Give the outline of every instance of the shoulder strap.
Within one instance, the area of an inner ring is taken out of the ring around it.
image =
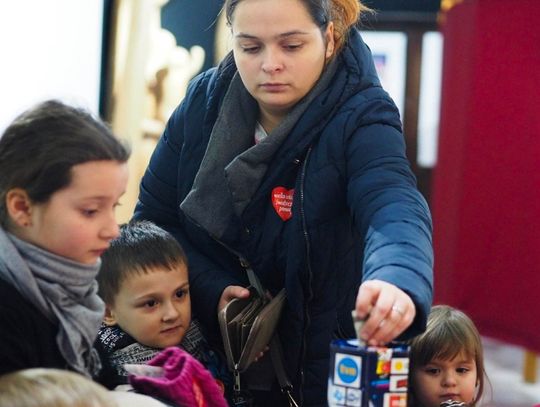
[[[293,386],[289,379],[284,366],[284,360],[282,347],[278,336],[274,333],[270,345],[270,349],[271,359],[281,390],[287,397],[290,407],[299,407],[292,395]],[[255,288],[258,293],[262,298],[266,298],[265,291],[259,279],[247,262],[240,258],[241,263],[246,270],[250,284]]]
[[[289,402],[289,407],[298,407],[298,405],[294,399],[292,395],[293,386],[289,379],[285,370],[284,363],[283,353],[279,337],[275,334],[272,339],[270,349],[271,357],[275,372],[278,379],[281,390],[287,397]]]

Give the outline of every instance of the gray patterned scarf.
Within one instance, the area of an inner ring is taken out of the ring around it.
[[[56,342],[61,353],[69,366],[76,371],[89,376],[96,376],[101,366],[97,352],[92,347],[104,314],[104,304],[97,294],[97,284],[95,280],[100,264],[86,265],[53,254],[19,239],[0,227],[0,278],[10,284],[26,299],[35,306],[52,322],[59,326]]]

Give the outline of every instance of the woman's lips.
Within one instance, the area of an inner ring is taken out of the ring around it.
[[[286,89],[288,85],[283,83],[265,83],[260,85],[261,88],[269,92],[280,92]]]

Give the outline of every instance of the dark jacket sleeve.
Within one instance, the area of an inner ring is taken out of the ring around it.
[[[210,259],[201,248],[200,239],[193,238],[194,225],[185,226],[188,222],[178,207],[189,191],[200,163],[195,157],[202,157],[206,148],[206,142],[197,138],[202,138],[201,128],[206,105],[206,90],[208,75],[202,74],[191,82],[183,102],[174,112],[168,122],[166,128],[155,149],[141,182],[139,196],[133,219],[146,219],[152,221],[172,234],[182,246],[188,257],[191,299],[198,318],[214,335],[217,331],[217,304],[223,290],[226,286],[238,283],[227,274],[223,267]]]
[[[397,117],[395,106],[382,100],[371,101],[369,106],[358,107],[362,110],[362,122],[347,143],[346,154],[348,180],[348,204],[352,211],[355,223],[365,240],[363,281],[379,279],[393,284],[405,291],[412,299],[416,306],[417,316],[405,336],[418,334],[424,330],[432,300],[433,282],[432,269],[433,265],[432,228],[430,212],[426,202],[416,186],[416,181],[406,157],[404,139],[398,124],[389,119],[386,123],[381,117]]]

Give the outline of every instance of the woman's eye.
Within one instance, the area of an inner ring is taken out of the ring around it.
[[[242,47],[243,52],[250,54],[256,53],[261,48],[257,46],[244,46],[246,47]]]
[[[301,46],[301,44],[286,44],[284,47],[285,49],[289,51],[293,51],[298,50]]]

